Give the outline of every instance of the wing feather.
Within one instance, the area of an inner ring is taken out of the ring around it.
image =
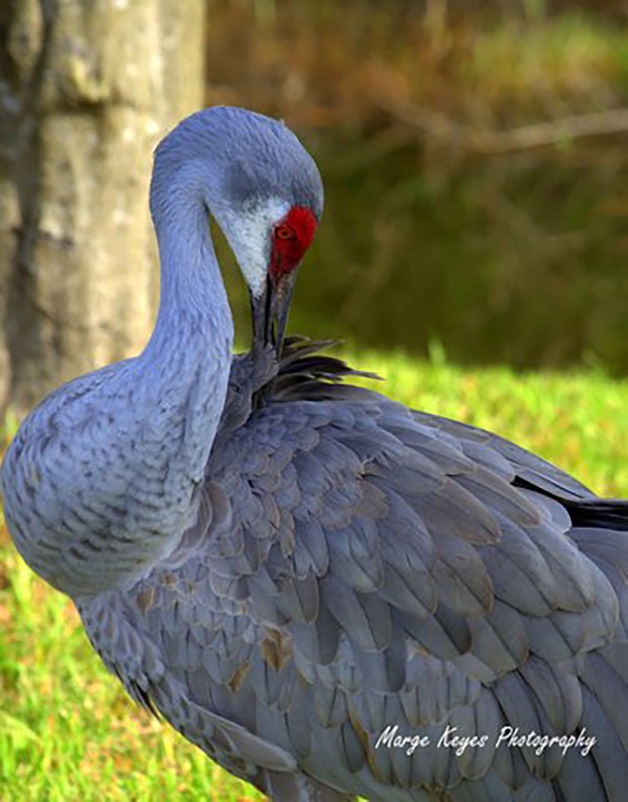
[[[589,490],[557,468],[495,435],[435,416],[410,411],[370,391],[340,384],[353,371],[338,358],[317,356],[316,344],[292,339],[281,363],[236,360],[227,408],[198,495],[198,521],[183,534],[178,548],[127,594],[85,602],[81,611],[95,646],[139,702],[156,706],[181,730],[225,766],[281,799],[350,799],[350,793],[397,802],[485,802],[571,802],[582,798],[619,800],[627,785],[628,713],[628,506],[598,500]],[[503,726],[567,735],[585,727],[601,741],[586,757],[570,751],[496,747],[496,735]],[[378,737],[390,724],[430,738],[432,746],[413,750],[374,748]],[[484,748],[436,748],[447,725],[468,736],[491,735]]]

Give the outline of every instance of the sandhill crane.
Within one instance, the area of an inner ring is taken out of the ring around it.
[[[382,802],[575,802],[625,799],[628,786],[628,502],[600,499],[567,474],[494,434],[405,407],[343,381],[352,371],[305,339],[283,339],[295,274],[322,214],[323,194],[318,168],[285,125],[242,109],[220,107],[194,113],[165,138],[156,151],[150,202],[160,252],[162,297],[155,331],[142,354],[77,379],[55,391],[26,419],[6,454],[2,476],[6,519],[17,548],[31,568],[75,602],[92,645],[135,700],[160,714],[218,763],[280,802],[353,800],[357,795]],[[232,319],[207,224],[211,213],[223,230],[251,293],[254,335],[251,353],[232,358]]]

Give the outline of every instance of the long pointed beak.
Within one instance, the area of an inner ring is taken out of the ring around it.
[[[257,351],[264,350],[270,341],[269,334],[269,326],[268,321],[271,320],[271,308],[272,292],[269,279],[267,278],[261,292],[257,295],[250,294],[251,314],[253,331],[252,346],[252,350]]]
[[[273,346],[274,345],[277,357],[281,356],[282,349],[298,271],[298,266],[289,273],[280,278],[271,290],[273,299],[272,307],[272,314],[274,318],[275,326]]]
[[[264,348],[271,345],[278,359],[281,354],[298,268],[276,279],[268,276],[264,287],[259,296],[251,298],[253,333],[253,348]]]

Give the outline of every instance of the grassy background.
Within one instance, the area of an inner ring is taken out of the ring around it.
[[[172,800],[205,800],[209,802],[248,802],[262,799],[245,785],[231,779],[166,726],[158,723],[128,701],[116,679],[107,674],[88,644],[71,604],[61,595],[48,590],[18,558],[5,533],[0,533],[0,801],[5,802],[80,802]],[[467,372],[449,364],[438,349],[433,349],[430,362],[418,362],[399,352],[385,355],[374,352],[348,353],[353,364],[375,370],[388,379],[379,389],[412,406],[465,420],[503,434],[554,461],[603,494],[628,496],[628,469],[625,446],[628,423],[628,382],[612,380],[599,370],[566,374],[517,375],[505,368]]]

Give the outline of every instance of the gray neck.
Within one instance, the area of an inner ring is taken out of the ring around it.
[[[185,164],[175,171],[161,170],[157,159],[151,192],[151,204],[161,260],[161,298],[157,322],[152,337],[140,357],[132,363],[133,401],[136,407],[138,454],[128,454],[129,464],[126,469],[138,491],[130,503],[135,504],[132,527],[125,534],[129,541],[128,554],[114,553],[111,567],[115,585],[121,587],[130,583],[174,549],[187,527],[194,524],[197,514],[197,489],[203,478],[211,449],[224,407],[232,359],[233,325],[224,285],[210,235],[207,187],[212,185],[211,177]],[[111,578],[102,577],[110,587]]]
[[[137,531],[127,533],[136,542],[128,557],[137,564],[138,552],[143,552],[142,562],[151,565],[175,547],[186,528],[194,523],[196,515],[196,489],[202,481],[226,399],[232,358],[233,324],[224,285],[209,231],[212,175],[203,176],[199,169],[187,164],[176,171],[161,170],[157,160],[151,191],[151,206],[158,242],[161,266],[161,300],[155,329],[144,351],[132,365],[132,378],[136,385],[134,402],[137,406],[139,427],[148,433],[138,439],[143,452],[137,461],[138,483],[153,490],[143,515],[136,515]],[[155,484],[156,477],[165,477],[161,486]]]
[[[147,386],[159,396],[150,399],[158,404],[166,395],[180,415],[185,417],[185,432],[176,459],[182,462],[180,468],[199,482],[202,477],[224,405],[232,357],[233,324],[225,288],[209,231],[209,209],[202,191],[214,183],[197,170],[183,168],[173,175],[166,171],[163,180],[157,160],[151,193],[151,202],[161,261],[161,299],[157,322],[152,337],[139,359],[139,369],[150,376]]]
[[[176,353],[188,360],[207,363],[207,358],[218,350],[223,357],[230,352],[233,339],[233,324],[224,285],[209,231],[211,192],[208,204],[204,198],[199,174],[193,175],[196,180],[188,185],[187,178],[192,170],[183,170],[171,177],[165,169],[163,178],[157,161],[151,191],[151,206],[159,249],[161,268],[161,299],[158,317],[154,332],[141,358],[160,361]],[[187,342],[187,348],[179,348]]]
[[[6,459],[3,474],[7,520],[16,543],[25,560],[52,585],[76,598],[131,585],[174,549],[197,515],[198,492],[225,402],[230,370],[233,327],[224,287],[209,234],[207,196],[197,178],[196,186],[176,171],[164,177],[157,163],[151,198],[162,266],[162,294],[157,324],[145,351],[136,359],[117,364],[78,379],[48,399],[25,423],[30,431],[15,439]],[[36,493],[33,485],[31,460],[37,465]],[[26,457],[21,452],[23,441],[29,443]]]

